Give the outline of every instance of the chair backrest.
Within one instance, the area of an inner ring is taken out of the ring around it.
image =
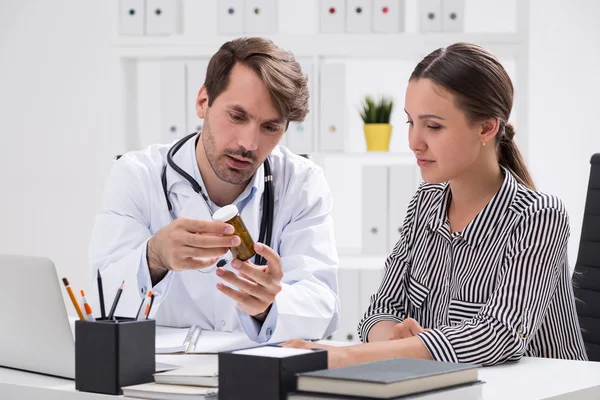
[[[577,311],[588,356],[591,361],[600,361],[600,153],[592,155],[590,174],[586,199],[579,250],[573,277],[573,287],[576,300]]]

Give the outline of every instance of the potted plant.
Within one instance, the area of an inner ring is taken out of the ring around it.
[[[393,99],[383,96],[377,101],[370,96],[365,96],[360,110],[360,114],[364,123],[364,132],[368,151],[389,151],[389,146],[392,130],[392,126],[390,123],[390,119],[393,107]]]

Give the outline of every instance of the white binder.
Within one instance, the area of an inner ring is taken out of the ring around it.
[[[411,199],[415,193],[418,185],[416,181],[417,175],[416,167],[413,165],[390,165],[389,176],[389,237],[388,252],[391,252],[399,239],[401,229],[403,225],[408,205]]]
[[[442,32],[442,0],[419,0],[419,12],[420,28],[421,32]]]
[[[389,227],[389,170],[388,166],[382,165],[365,165],[362,169],[362,185],[361,189],[362,195],[362,249],[364,254],[385,254],[389,253],[388,245],[389,241],[388,237]]]
[[[320,119],[318,135],[319,139],[319,150],[324,152],[331,151],[343,151],[345,147],[346,89],[346,68],[344,63],[338,62],[332,63],[324,63],[321,65],[320,86],[320,111],[319,113]]]
[[[245,33],[275,33],[277,29],[277,0],[246,0],[244,8],[244,15]]]
[[[373,17],[372,28],[372,32],[383,33],[395,33],[404,31],[404,18],[405,14],[404,9],[404,0],[373,0],[373,8],[372,13]]]
[[[309,100],[309,112],[302,123],[290,122],[288,129],[284,135],[286,139],[285,144],[290,150],[297,154],[309,154],[314,152],[314,120],[313,116],[315,113],[313,109],[314,102],[313,101],[313,91],[315,86],[314,77],[314,65],[312,61],[304,60],[299,61],[303,72],[308,76],[308,86],[310,95]]]
[[[219,34],[223,35],[240,34],[244,33],[244,0],[218,0],[218,30]]]
[[[346,8],[346,0],[319,0],[319,31],[322,33],[341,33],[345,32]]]
[[[346,32],[353,33],[366,33],[371,32],[372,14],[372,0],[347,0],[346,9]]]
[[[187,133],[186,128],[186,94],[185,71],[185,62],[173,62],[169,61],[161,64],[161,138],[162,143],[169,143],[182,137]]]
[[[442,30],[445,32],[463,32],[464,30],[465,16],[464,18],[465,10],[465,0],[443,0],[442,5]]]
[[[144,0],[119,0],[118,30],[120,35],[144,35],[145,13],[145,5]]]
[[[146,0],[146,35],[168,35],[180,33],[182,24],[181,20],[182,18],[181,9],[182,5],[180,0]]]
[[[186,132],[189,133],[201,131],[204,121],[197,116],[196,105],[197,96],[200,89],[204,83],[208,64],[208,60],[204,61],[200,61],[188,62],[186,65],[186,97],[187,121]]]

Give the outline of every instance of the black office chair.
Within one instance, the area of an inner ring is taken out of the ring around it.
[[[577,260],[573,276],[573,285],[577,311],[588,356],[591,361],[600,361],[600,153],[593,155],[591,159],[591,167],[580,242]]]

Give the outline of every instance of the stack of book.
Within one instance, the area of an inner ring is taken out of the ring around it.
[[[180,399],[188,400],[193,399],[216,399],[218,392],[218,367],[215,363],[210,365],[204,365],[184,367],[169,371],[154,374],[155,382],[137,385],[127,386],[122,388],[124,396],[130,398],[137,398],[161,400]]]
[[[478,377],[478,365],[452,363],[424,360],[396,358],[335,369],[330,369],[297,374],[297,391],[288,396],[288,400],[331,399],[396,399],[428,393],[439,393],[443,398],[448,397],[466,399],[476,399],[481,398],[481,386]]]

